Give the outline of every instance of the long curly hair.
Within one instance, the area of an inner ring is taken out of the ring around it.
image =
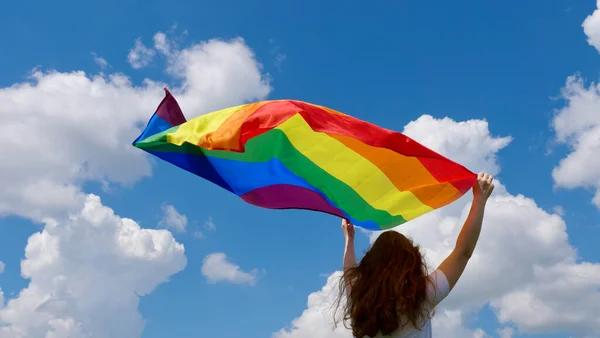
[[[373,337],[379,333],[388,336],[400,328],[411,325],[417,329],[422,328],[424,321],[429,315],[429,311],[425,305],[427,298],[427,285],[428,281],[427,266],[418,246],[414,245],[412,241],[403,235],[395,231],[388,231],[381,234],[356,267],[346,270],[339,282],[339,295],[335,304],[334,321],[336,325],[340,320],[339,311],[341,307],[342,313],[341,319],[346,327],[352,329],[353,336],[358,338],[367,337]],[[346,325],[350,321],[350,328]]]

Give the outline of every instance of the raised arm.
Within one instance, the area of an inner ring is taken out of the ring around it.
[[[356,267],[357,265],[354,243],[355,230],[353,225],[348,221],[344,219],[341,226],[345,236],[345,245],[343,261],[343,267],[344,273],[349,269]],[[351,288],[350,282],[346,279],[346,292],[349,293]]]
[[[480,173],[476,183],[473,188],[473,202],[468,216],[461,230],[457,240],[455,248],[451,253],[441,264],[438,268],[446,275],[451,290],[454,287],[461,276],[465,268],[475,249],[481,231],[486,203],[494,188],[492,175]]]

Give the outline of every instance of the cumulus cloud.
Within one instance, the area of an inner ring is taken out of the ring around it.
[[[592,202],[600,209],[600,157],[596,155],[600,153],[600,96],[600,85],[593,83],[586,87],[582,78],[576,75],[569,77],[563,90],[562,95],[566,102],[565,106],[557,112],[552,122],[553,127],[558,142],[568,145],[570,149],[570,153],[560,161],[553,171],[553,177],[557,186],[567,188],[588,187],[595,190],[595,195]]]
[[[137,310],[140,296],[148,294],[159,284],[168,280],[169,276],[183,269],[186,264],[183,245],[176,242],[167,230],[143,229],[133,220],[119,217],[109,208],[103,205],[99,197],[94,195],[87,195],[80,211],[63,219],[47,219],[43,230],[30,236],[25,251],[25,259],[21,262],[22,277],[30,279],[29,285],[19,293],[18,297],[10,300],[0,312],[0,322],[9,324],[0,327],[0,338],[66,337],[87,337],[91,336],[112,337],[140,337],[145,323]]]
[[[565,221],[558,215],[547,213],[530,198],[509,193],[501,183],[497,181],[497,188],[488,203],[483,229],[475,254],[457,286],[436,312],[433,323],[435,332],[444,332],[445,337],[481,337],[487,334],[479,329],[473,331],[465,327],[464,318],[477,312],[488,303],[496,311],[498,322],[516,326],[521,333],[568,332],[574,336],[588,336],[600,331],[600,291],[599,264],[579,261],[576,250],[569,244]],[[408,135],[448,157],[465,164],[472,169],[499,173],[500,169],[495,154],[509,143],[510,138],[491,136],[486,122],[474,120],[460,123],[449,119],[435,119],[429,116],[424,116],[406,126],[405,131]],[[411,237],[422,246],[430,268],[435,268],[452,250],[461,227],[467,215],[471,197],[469,193],[452,205],[432,212],[394,229]],[[331,334],[331,326],[322,318],[323,306],[309,301],[320,293],[310,294],[307,310],[292,322],[292,327],[275,334],[281,337],[309,337]],[[380,233],[371,233],[372,242]]]
[[[333,320],[333,314],[338,288],[341,271],[336,271],[328,277],[326,284],[321,290],[313,293],[308,296],[307,307],[299,317],[294,319],[289,327],[281,329],[272,335],[275,338],[352,338],[351,331],[341,323],[334,327]],[[443,332],[445,337],[453,338],[480,337],[486,337],[485,335],[481,336],[482,330],[469,330],[463,326],[463,313],[459,310],[436,309],[435,319],[432,324],[434,334]]]
[[[170,228],[178,232],[185,232],[188,220],[186,216],[178,212],[174,206],[169,204],[163,204],[162,208],[164,215],[159,224],[165,227]]]
[[[130,145],[163,97],[162,87],[166,84],[146,78],[141,85],[135,85],[124,74],[92,75],[79,71],[68,72],[46,71],[36,69],[31,74],[29,81],[14,84],[10,87],[0,88],[0,100],[5,103],[0,107],[0,147],[5,150],[0,153],[0,184],[3,188],[0,192],[0,214],[14,214],[39,220],[66,210],[75,211],[83,196],[79,187],[85,182],[92,181],[130,184],[151,174],[150,158]],[[187,116],[192,117],[217,109],[265,97],[271,89],[266,75],[261,73],[261,67],[250,50],[240,38],[230,41],[213,40],[176,51],[177,56],[168,59],[168,66],[182,83],[181,87],[172,88]]]
[[[0,303],[0,338],[107,337],[140,337],[144,322],[137,308],[140,296],[147,294],[185,266],[184,247],[175,241],[168,230],[141,229],[135,221],[117,216],[95,196],[85,192],[82,187],[89,181],[104,184],[129,185],[151,174],[151,158],[130,145],[163,97],[162,87],[166,84],[149,79],[135,85],[125,74],[87,74],[82,71],[63,72],[35,69],[28,80],[0,89],[0,117],[3,122],[0,126],[0,186],[0,214],[21,216],[43,224],[43,230],[29,238],[21,268],[21,274],[31,282],[16,296]],[[268,78],[262,71],[251,50],[240,38],[231,41],[211,40],[182,49],[172,48],[165,58],[170,74],[182,86],[171,88],[187,116],[191,118],[211,110],[265,97],[271,90]]]
[[[579,74],[568,77],[562,92],[562,97],[566,102],[565,106],[557,112],[552,122],[552,126],[555,132],[558,143],[566,144],[570,149],[570,153],[560,161],[553,171],[553,177],[557,187],[570,188],[576,188],[581,187],[593,189],[595,193],[591,202],[600,209],[600,160],[597,155],[600,151],[600,116],[598,112],[600,108],[600,84],[590,83],[587,87]],[[597,9],[584,20],[583,28],[588,39],[588,43],[596,48],[600,53],[600,1],[597,1]]]
[[[273,334],[273,338],[352,338],[351,332],[342,325],[338,325],[334,330],[333,325],[333,313],[332,313],[339,281],[342,272],[336,271],[328,277],[326,284],[321,290],[313,293],[308,296],[307,309],[303,311],[300,317],[293,320],[289,328],[283,328],[278,332]]]
[[[165,55],[170,55],[173,47],[171,42],[168,38],[166,34],[162,32],[159,32],[154,35],[153,39],[154,43],[154,48],[159,52]]]
[[[584,33],[586,34],[588,43],[599,51],[600,51],[600,1],[597,1],[597,9],[590,15],[584,20],[583,25]]]
[[[226,282],[237,284],[247,284],[254,285],[257,280],[257,275],[258,271],[254,269],[248,272],[244,272],[239,266],[228,261],[227,256],[223,253],[213,253],[206,256],[201,269],[202,274],[206,277],[209,283]]]
[[[498,332],[500,338],[512,338],[514,334],[514,329],[510,327],[504,327],[506,328],[499,329]]]
[[[238,38],[228,41],[210,40],[185,49],[173,51],[167,59],[169,64],[168,71],[172,76],[183,79],[180,90],[190,95],[178,95],[177,98],[187,115],[194,113],[198,114],[212,111],[245,101],[264,98],[270,93],[271,89],[268,75],[261,73],[262,65],[257,62],[253,52],[248,48],[243,39]],[[206,91],[208,95],[199,95],[200,91]],[[190,109],[185,107],[198,107],[202,109]],[[227,71],[218,72],[217,69]]]
[[[453,160],[475,170],[482,170],[494,175],[500,171],[496,155],[498,151],[506,147],[512,141],[512,137],[495,137],[490,134],[488,122],[484,120],[472,120],[457,122],[450,118],[436,119],[429,115],[424,115],[409,123],[404,128],[403,133],[428,147],[437,151],[441,154],[448,156]]]
[[[4,273],[5,267],[5,263],[1,261],[0,262],[0,274]]]
[[[0,145],[4,150],[0,155],[0,183],[4,187],[0,193],[0,215],[9,213],[36,219],[40,219],[58,211],[73,210],[82,197],[79,187],[85,181],[109,181],[121,183],[133,182],[141,177],[148,176],[152,170],[146,157],[130,148],[130,139],[140,131],[136,124],[151,112],[160,98],[160,86],[149,80],[143,87],[134,87],[126,77],[119,74],[87,76],[82,70],[66,73],[35,70],[31,75],[31,80],[0,89],[0,99],[7,104],[0,106],[0,116],[4,121],[0,127]]]
[[[149,48],[144,45],[140,38],[135,40],[134,47],[130,50],[127,56],[127,59],[130,65],[135,69],[140,69],[150,65],[153,60],[156,53],[154,49]]]

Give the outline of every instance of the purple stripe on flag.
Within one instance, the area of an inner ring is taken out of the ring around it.
[[[328,203],[321,195],[314,191],[303,187],[285,184],[280,184],[276,185],[272,185],[259,188],[240,196],[246,202],[260,207],[272,209],[303,209],[323,212],[341,217],[345,217],[343,213],[337,208]]]

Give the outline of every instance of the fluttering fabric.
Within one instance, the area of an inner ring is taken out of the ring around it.
[[[372,230],[381,230],[391,228],[455,201],[470,189],[476,181],[476,175],[463,166],[440,155],[399,132],[389,130],[322,106],[294,100],[262,101],[219,110],[187,121],[174,97],[165,88],[166,94],[144,131],[132,144],[137,147],[232,192],[248,203],[269,209],[302,209],[318,211],[346,218],[355,225]]]

